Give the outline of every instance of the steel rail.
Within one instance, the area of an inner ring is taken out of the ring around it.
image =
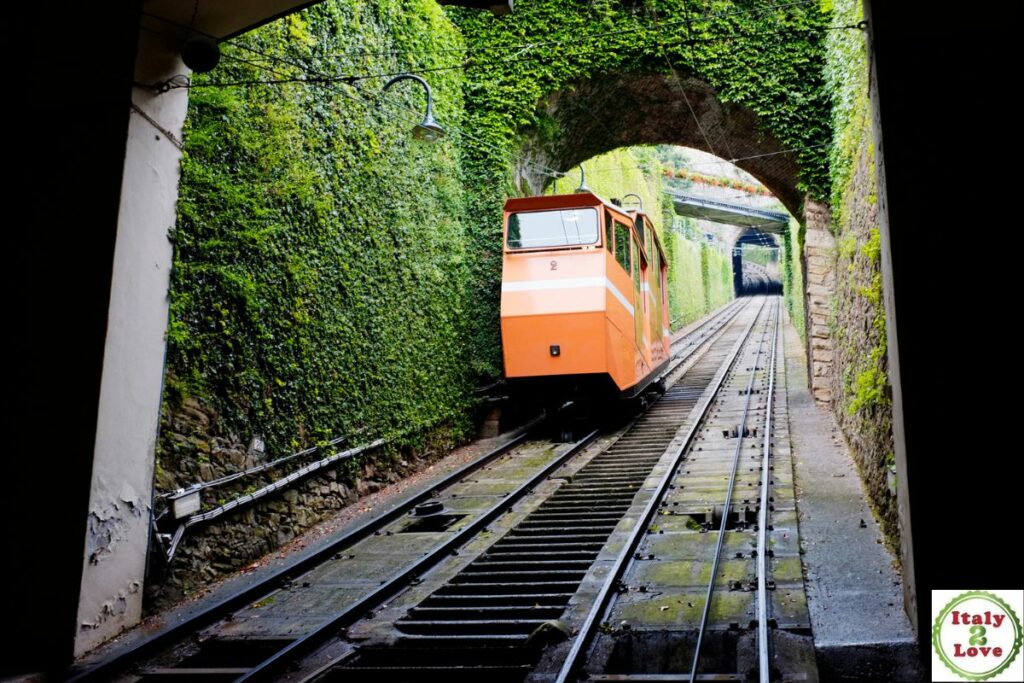
[[[761,489],[758,519],[757,564],[758,586],[757,610],[758,626],[759,677],[760,683],[769,683],[770,677],[767,588],[768,556],[767,530],[768,526],[770,467],[772,431],[772,411],[774,399],[775,380],[780,322],[780,317],[777,305],[770,358],[768,365],[769,381],[766,414],[764,429],[764,441],[761,471]]]
[[[678,344],[694,336],[706,326],[713,322],[722,322],[719,326],[709,330],[705,337],[699,340],[700,344],[695,341],[690,342],[691,347],[672,356],[673,363],[659,375],[656,381],[663,381],[674,373],[697,352],[699,348],[712,339],[742,311],[749,305],[749,299],[747,303],[741,303],[731,308],[725,309],[719,313],[720,318],[716,317],[708,320],[674,343]],[[733,301],[741,301],[737,299]]]
[[[499,457],[521,445],[528,439],[530,431],[545,418],[536,418],[526,424],[520,434],[477,459],[455,470],[440,480],[381,514],[358,525],[324,547],[293,563],[274,572],[254,585],[238,590],[186,619],[144,639],[125,651],[113,654],[69,678],[69,683],[88,681],[116,672],[149,655],[172,642],[211,623],[278,588],[282,583],[306,572],[335,554],[366,538],[405,515],[417,505],[430,499],[439,491],[447,488]]]
[[[737,441],[732,468],[724,502],[724,510],[718,532],[718,536],[705,600],[699,625],[690,674],[690,681],[696,681],[699,667],[701,648],[709,614],[711,602],[714,591],[732,500],[733,493],[746,424],[748,418],[751,396],[751,392],[756,374],[756,367],[761,355],[767,333],[767,329],[760,339],[752,370],[746,389],[746,396],[742,418],[737,435]],[[778,311],[778,306],[776,301],[775,311],[777,317]]]
[[[369,609],[383,602],[403,588],[413,579],[450,555],[452,551],[465,544],[490,523],[581,451],[597,437],[599,430],[595,429],[578,441],[534,475],[473,521],[465,526],[450,539],[413,563],[407,566],[385,581],[371,593],[355,603],[336,613],[323,623],[256,665],[245,674],[236,679],[236,683],[252,681],[271,680],[287,665],[334,635],[341,629],[363,617]]]
[[[674,345],[686,340],[693,336],[706,327],[721,319],[729,320],[745,306],[741,298],[737,298],[721,309],[713,316],[704,321],[696,327],[677,340],[673,341],[670,345]],[[670,326],[676,322],[682,318],[678,318],[670,322]]]
[[[592,606],[579,630],[556,678],[554,683],[567,683],[576,672],[598,629],[599,621],[609,605],[616,586],[628,567],[630,561],[651,522],[683,459],[683,455],[691,444],[696,433],[725,380],[743,349],[764,308],[764,301],[762,307],[736,344],[731,356],[723,365],[703,403],[698,409],[696,417],[681,443],[676,448],[672,463],[666,470],[616,558]]]

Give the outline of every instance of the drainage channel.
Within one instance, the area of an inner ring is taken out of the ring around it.
[[[383,645],[367,645],[322,671],[317,681],[432,681],[443,675],[446,680],[520,681],[533,669],[545,646],[570,636],[560,618],[611,535],[621,524],[639,492],[722,365],[743,331],[734,324],[672,387],[609,447],[597,455],[488,549],[394,623],[396,641]]]

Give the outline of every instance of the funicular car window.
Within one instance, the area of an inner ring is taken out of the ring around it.
[[[630,272],[630,235],[629,228],[623,224],[616,221],[615,226],[615,257],[620,266],[628,273]]]
[[[613,253],[613,246],[614,242],[613,235],[613,220],[611,214],[607,211],[604,212],[605,222],[605,247],[609,253]]]
[[[507,243],[509,247],[525,249],[587,245],[594,244],[598,241],[599,231],[597,210],[589,208],[514,213],[509,217]]]

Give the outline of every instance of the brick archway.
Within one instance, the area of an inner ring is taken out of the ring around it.
[[[545,168],[565,172],[589,158],[621,147],[652,144],[674,144],[701,150],[728,160],[737,159],[735,164],[755,177],[777,196],[793,215],[800,217],[804,196],[797,187],[799,168],[792,154],[787,154],[782,143],[761,128],[756,114],[744,106],[722,102],[711,86],[697,78],[678,78],[664,74],[615,74],[589,80],[550,94],[539,103],[542,125],[523,131],[522,161],[516,169],[516,182],[524,192],[538,193],[553,179],[544,173]]]

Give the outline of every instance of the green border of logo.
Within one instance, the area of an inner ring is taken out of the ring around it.
[[[1022,642],[1022,628],[1020,620],[1012,608],[1004,601],[996,595],[982,591],[968,591],[957,596],[946,605],[935,620],[932,631],[932,645],[942,661],[951,672],[966,680],[975,681],[983,681],[993,677],[1006,670],[1020,653]],[[964,671],[955,665],[946,655],[939,646],[941,627],[945,618],[954,607],[964,601],[973,598],[980,598],[994,603],[1006,612],[1014,626],[1016,634],[1011,652],[1002,664],[990,671],[979,673],[972,673]]]

